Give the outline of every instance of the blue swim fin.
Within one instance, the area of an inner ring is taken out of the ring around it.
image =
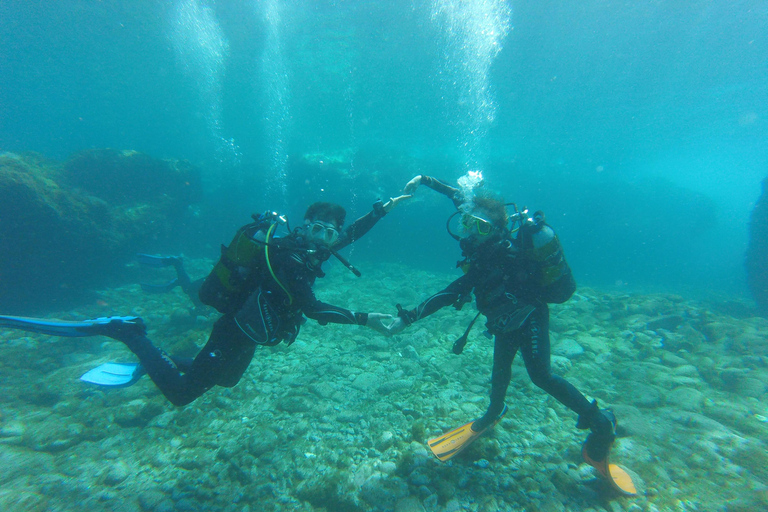
[[[7,316],[0,316],[0,328],[16,329],[54,336],[73,337],[78,337],[102,335],[109,335],[127,327],[133,328],[144,331],[145,327],[141,318],[132,316],[120,317],[103,317],[80,321],[66,321],[62,320]]]
[[[180,285],[179,281],[178,279],[174,279],[169,282],[164,284],[159,284],[139,283],[143,291],[149,293],[165,293],[169,292],[175,288],[175,287]]]
[[[137,253],[137,259],[140,264],[153,267],[160,268],[168,266],[177,266],[182,264],[182,257],[176,256],[150,255],[151,254]]]
[[[113,387],[117,388],[130,386],[137,382],[146,372],[140,363],[105,363],[95,368],[90,370],[81,376],[80,379],[85,382],[104,387]]]

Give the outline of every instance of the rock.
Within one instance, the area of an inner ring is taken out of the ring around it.
[[[412,345],[408,345],[402,350],[402,354],[404,358],[414,361],[419,361],[420,357],[416,349]]]
[[[0,490],[0,510],[26,512],[41,512],[49,510],[47,505],[48,499],[40,494],[28,491],[11,489]]]
[[[725,512],[752,512],[763,509],[764,511],[765,503],[761,503],[757,500],[749,498],[738,498],[727,501],[724,508]]]
[[[309,389],[312,393],[322,398],[327,399],[331,397],[336,390],[336,388],[327,382],[322,381],[310,384]]]
[[[677,376],[685,376],[687,377],[700,378],[698,369],[694,366],[689,364],[685,364],[675,368],[672,373]]]
[[[3,447],[0,451],[0,484],[3,484],[23,475],[40,475],[55,472],[54,456],[46,453],[31,452],[27,450]],[[0,510],[14,510],[14,509],[0,507]]]
[[[661,404],[662,400],[661,394],[655,387],[638,382],[632,384],[631,389],[627,390],[628,392],[627,400],[637,407],[643,407],[650,408],[657,407]]]
[[[259,435],[249,437],[248,444],[248,452],[257,457],[272,451],[277,447],[279,440],[277,434],[273,431],[269,429],[264,429],[259,432]]]
[[[720,373],[720,377],[723,383],[724,388],[729,391],[736,394],[748,397],[759,398],[766,392],[766,385],[760,380],[752,376],[751,370],[744,368],[727,368]]]
[[[662,329],[670,331],[674,331],[680,324],[684,323],[685,319],[679,315],[668,315],[670,316],[665,316],[654,319],[646,323],[646,329],[656,331],[659,329]]]
[[[312,408],[312,401],[307,397],[299,395],[288,395],[279,399],[277,403],[278,408],[283,411],[291,414],[310,411]]]
[[[396,503],[401,499],[409,495],[407,483],[398,477],[392,476],[387,476],[377,473],[368,478],[362,485],[360,493],[363,500],[371,506],[384,512],[394,512]]]
[[[425,508],[417,497],[408,497],[398,501],[395,506],[394,512],[425,512]]]
[[[645,413],[636,407],[626,405],[616,404],[611,406],[617,419],[619,432],[624,436],[638,436],[649,435],[653,430],[653,426],[651,420],[654,416]]]
[[[83,425],[74,423],[67,423],[59,417],[52,416],[42,423],[37,426],[34,430],[30,429],[29,435],[25,440],[28,446],[37,451],[42,451],[51,453],[60,452],[78,444],[83,440],[83,436],[85,429]]]
[[[139,494],[138,499],[140,507],[145,511],[150,512],[154,512],[157,508],[159,504],[166,500],[166,497],[164,493],[158,489],[151,489],[153,490],[144,491]]]
[[[109,486],[114,486],[124,481],[130,473],[128,466],[122,461],[115,461],[110,464],[105,477],[104,483]]]
[[[368,392],[373,389],[377,389],[380,384],[381,386],[381,377],[371,372],[364,372],[357,375],[350,386],[361,391]]]
[[[384,395],[387,395],[395,391],[407,389],[411,388],[413,386],[413,382],[411,380],[403,379],[399,379],[397,380],[389,381],[382,384],[377,388],[378,392]]]
[[[763,382],[755,378],[747,377],[739,382],[737,389],[737,391],[740,395],[748,397],[759,398],[766,392],[766,387]]]
[[[116,261],[123,261],[139,247],[144,247],[158,239],[180,239],[193,220],[187,207],[202,198],[199,172],[186,162],[158,160],[136,152],[124,152],[107,149],[86,151],[74,156],[63,166],[31,154],[19,155],[0,153],[0,220],[0,237],[10,249],[0,251],[0,267],[3,271],[0,280],[0,310],[10,313],[32,306],[41,309],[41,302],[59,304],[68,302],[74,291],[105,284],[117,267]],[[56,266],[45,263],[56,260]]]
[[[704,401],[704,397],[702,393],[696,389],[685,387],[678,387],[668,393],[666,398],[668,402],[675,405],[684,410],[694,412],[701,412]]]
[[[687,360],[672,353],[668,351],[663,351],[661,354],[661,358],[664,363],[669,366],[676,367],[687,365],[689,364]]]
[[[391,431],[384,431],[379,437],[376,441],[375,444],[376,449],[380,451],[385,451],[393,445],[395,440],[394,435]]]
[[[20,437],[24,434],[25,430],[24,424],[19,421],[11,421],[3,425],[0,429],[0,438],[16,438]]]
[[[552,350],[553,354],[562,356],[571,359],[581,356],[584,352],[583,347],[573,339],[566,338],[557,343]]]
[[[145,427],[152,419],[163,411],[163,406],[156,401],[151,401],[143,399],[135,399],[118,408],[115,415],[115,422],[121,426],[126,428],[135,427]]]
[[[397,466],[395,462],[390,461],[386,461],[381,464],[380,468],[379,468],[382,473],[387,475],[391,475],[395,473],[397,469]]]
[[[164,429],[169,427],[174,420],[176,415],[176,411],[167,411],[157,416],[150,420],[148,426],[155,427]]]
[[[753,297],[759,308],[764,313],[768,312],[768,177],[762,181],[762,192],[751,213],[749,225],[749,241],[746,253],[745,264],[748,278],[747,282]]]
[[[551,365],[553,372],[557,375],[562,375],[567,373],[571,369],[572,365],[571,361],[566,357],[558,355],[552,355],[550,358]]]

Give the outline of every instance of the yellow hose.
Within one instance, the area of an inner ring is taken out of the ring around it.
[[[288,305],[292,304],[293,300],[291,295],[287,288],[285,287],[277,277],[274,272],[271,265],[269,255],[269,246],[270,238],[273,232],[277,225],[276,223],[273,223],[267,232],[265,239],[264,252],[265,250],[265,258],[269,272],[274,280],[283,290],[287,295],[289,300]]]

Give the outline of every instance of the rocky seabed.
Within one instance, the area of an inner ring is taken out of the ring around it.
[[[568,303],[552,307],[552,369],[617,414],[620,436],[613,449],[613,460],[632,471],[642,492],[633,499],[617,495],[579,456],[585,432],[575,430],[576,416],[530,383],[519,356],[514,367],[506,417],[495,429],[447,464],[437,461],[428,450],[426,440],[483,414],[489,392],[492,346],[478,321],[462,356],[453,355],[450,348],[475,314],[472,305],[459,312],[448,308],[389,339],[364,328],[306,323],[294,345],[259,349],[244,377],[234,389],[216,388],[183,409],[170,405],[146,377],[128,389],[102,389],[79,382],[81,373],[104,362],[135,360],[121,344],[102,337],[68,339],[0,330],[0,511],[227,511],[429,512],[554,511],[620,512],[751,511],[768,509],[768,403],[768,320],[743,313],[749,308],[726,308],[669,294],[622,294],[582,288]],[[65,319],[142,314],[156,343],[172,353],[194,354],[205,342],[216,315],[214,311],[192,312],[184,294],[146,295],[136,285],[102,291],[96,304],[49,315]],[[369,269],[360,280],[336,264],[315,289],[320,299],[356,310],[391,312],[396,301],[411,307],[455,278],[394,266]],[[189,261],[190,274],[204,275],[211,261]]]

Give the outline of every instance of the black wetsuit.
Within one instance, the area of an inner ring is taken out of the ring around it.
[[[320,301],[315,297],[312,287],[316,279],[324,276],[320,266],[330,253],[319,259],[316,253],[306,251],[312,244],[304,239],[298,230],[287,237],[275,240],[270,250],[271,272],[262,266],[245,278],[248,288],[215,323],[207,343],[193,360],[171,357],[157,347],[144,335],[128,328],[112,337],[121,340],[136,354],[150,377],[166,397],[175,405],[188,404],[214,386],[232,387],[239,381],[253,357],[257,344],[273,345],[283,340],[293,342],[305,315],[323,324],[330,323],[366,325],[367,313],[358,313]],[[343,231],[332,249],[337,250],[347,246],[367,233],[384,214],[381,208],[376,209],[362,217]],[[252,330],[250,336],[240,327],[256,323],[263,324],[271,336],[261,341]]]
[[[415,309],[405,313],[407,322],[415,321],[431,314],[444,307],[458,303],[474,292],[479,311],[487,317],[486,327],[495,337],[490,404],[486,413],[473,428],[480,430],[494,421],[503,409],[506,392],[511,379],[511,366],[518,349],[522,352],[527,371],[533,383],[544,390],[573,411],[586,418],[593,414],[595,408],[575,387],[564,379],[551,373],[550,364],[549,313],[547,303],[566,301],[576,288],[569,268],[555,282],[543,285],[541,264],[530,257],[530,246],[524,230],[516,237],[499,237],[476,247],[463,244],[466,273],[443,290],[428,298]],[[464,201],[460,191],[433,178],[423,176],[421,183],[451,198],[458,208]]]

